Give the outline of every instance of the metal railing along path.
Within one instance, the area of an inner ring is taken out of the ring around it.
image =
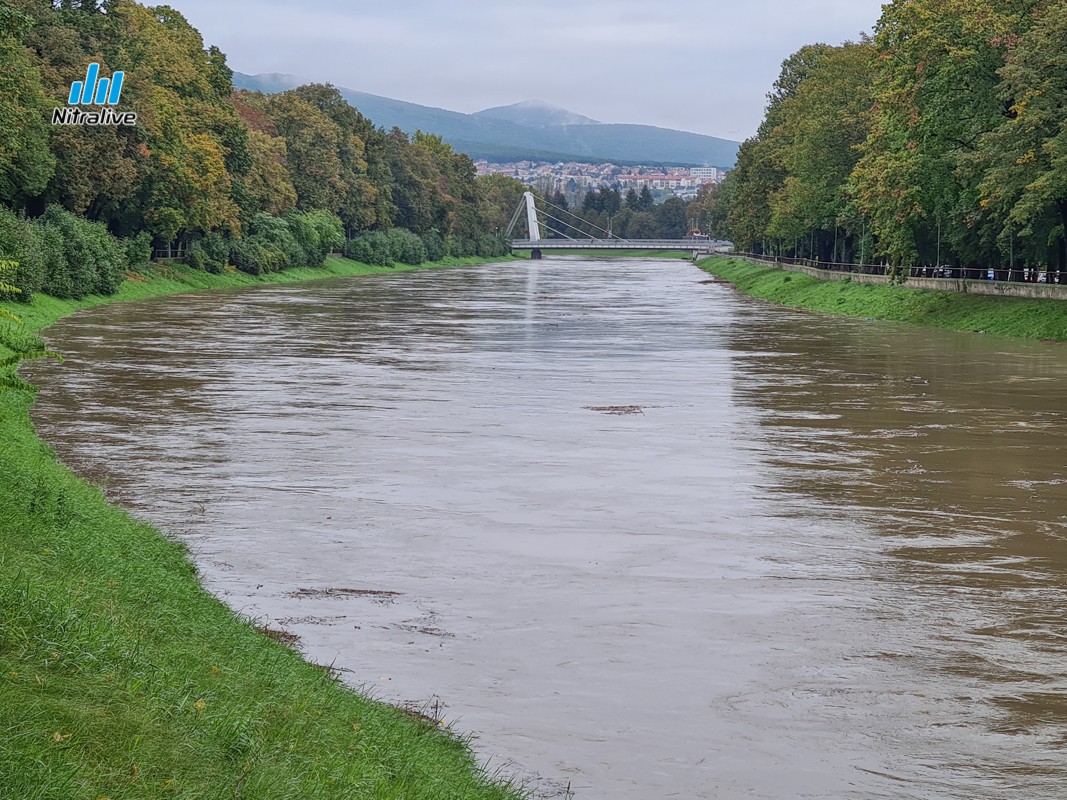
[[[1044,270],[1009,270],[1004,268],[948,266],[915,266],[900,268],[908,278],[935,278],[1017,284],[1026,283],[1059,284],[1056,278],[1067,279],[1067,273],[1049,273]],[[818,261],[810,259],[800,259],[749,253],[735,252],[731,255],[770,266],[789,267],[802,267],[837,273],[886,276],[893,269],[885,264],[868,264]]]

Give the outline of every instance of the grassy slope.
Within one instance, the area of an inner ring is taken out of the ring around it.
[[[268,639],[200,588],[184,547],[108,504],[100,493],[60,465],[32,431],[25,394],[0,395],[0,797],[4,800],[71,799],[244,798],[514,798],[516,794],[481,777],[465,744],[430,723],[351,692],[293,651]],[[132,299],[195,289],[388,271],[333,258],[324,270],[298,270],[258,280],[239,274],[212,276],[182,268],[158,268],[154,276],[124,283],[118,298]],[[35,330],[76,309],[112,300],[98,297],[76,302],[39,297],[30,306],[13,306]]]
[[[870,318],[907,322],[962,331],[975,331],[1034,339],[1067,340],[1067,301],[988,296],[918,290],[900,286],[852,283],[846,279],[838,281],[822,281],[802,274],[753,265],[738,259],[712,257],[698,262],[700,267],[711,274],[729,281],[745,294],[792,307]]]

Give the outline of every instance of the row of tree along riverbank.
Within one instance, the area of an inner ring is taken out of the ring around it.
[[[478,768],[464,741],[427,719],[371,700],[343,687],[328,671],[307,663],[291,649],[271,640],[203,590],[183,546],[107,503],[101,492],[70,473],[36,437],[28,413],[32,395],[21,390],[0,394],[0,676],[0,797],[60,800],[72,797],[155,798],[251,797],[264,798],[469,798],[473,800],[515,800],[519,793],[489,780]],[[38,294],[30,304],[0,304],[25,318],[24,335],[31,335],[63,316],[90,305],[205,289],[387,272],[384,268],[329,257],[322,268],[294,270],[257,277],[232,269],[216,275],[182,265],[156,266],[121,283],[114,295],[62,300]],[[476,261],[439,261],[435,266]]]
[[[849,277],[828,281],[793,272],[756,265],[737,258],[713,257],[698,262],[702,269],[733,284],[745,294],[795,308],[867,318],[906,322],[961,331],[975,331],[1033,339],[1067,340],[1067,302],[1060,300],[993,296],[922,290],[894,284],[854,283]]]
[[[951,266],[1010,271],[1041,270],[1067,283],[1067,161],[1064,157],[1064,59],[1067,52],[1067,7],[1061,0],[898,0],[884,4],[873,37],[836,47],[812,43],[786,59],[757,133],[740,147],[737,165],[720,188],[700,197],[701,222],[712,235],[734,241],[742,250],[828,262],[860,262],[884,259],[894,267]]]

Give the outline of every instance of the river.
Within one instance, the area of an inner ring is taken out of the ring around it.
[[[788,311],[744,297],[683,261],[571,257],[184,296],[94,309],[58,323],[47,338],[68,360],[32,370],[42,388],[34,416],[42,435],[75,470],[105,487],[110,497],[189,543],[206,586],[240,612],[299,636],[302,652],[385,700],[429,704],[459,731],[475,733],[477,752],[493,769],[539,775],[541,792],[585,800],[867,798],[1064,798],[1067,781],[1067,347]]]

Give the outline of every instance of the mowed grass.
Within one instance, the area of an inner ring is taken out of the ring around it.
[[[108,504],[100,492],[61,466],[32,430],[26,393],[0,394],[0,797],[4,800],[108,800],[300,798],[460,798],[510,800],[521,794],[481,773],[465,742],[432,722],[354,693],[292,650],[269,639],[201,588],[184,546]],[[128,299],[195,289],[386,271],[335,259],[323,270],[292,271],[261,281],[240,274],[211,276],[181,267],[158,268],[156,274],[125,282],[118,297]],[[108,299],[67,302],[39,296],[31,305],[10,304],[37,330],[64,314]]]
[[[705,271],[730,282],[745,294],[792,307],[873,319],[900,321],[942,328],[1043,340],[1067,340],[1067,301],[975,295],[953,292],[936,292],[909,288],[905,285],[854,284],[846,278],[838,281],[822,281],[803,274],[753,265],[740,259],[713,257],[699,261],[698,265]]]

